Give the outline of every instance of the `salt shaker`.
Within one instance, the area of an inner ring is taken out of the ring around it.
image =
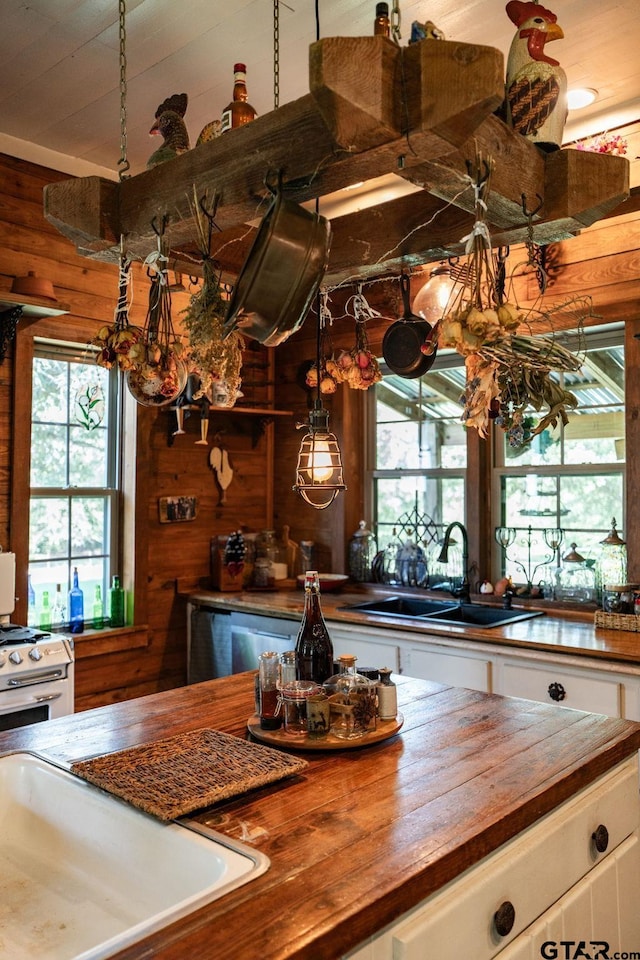
[[[391,669],[384,667],[379,669],[379,681],[377,686],[378,706],[378,715],[380,719],[395,719],[397,714],[397,688],[395,684],[391,679]]]

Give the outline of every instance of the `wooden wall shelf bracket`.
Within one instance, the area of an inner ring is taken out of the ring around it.
[[[464,252],[461,240],[473,221],[474,191],[465,188],[466,162],[479,154],[494,161],[487,219],[496,245],[525,241],[528,225],[520,198],[540,196],[545,202],[536,220],[536,242],[543,244],[566,239],[614,210],[629,195],[629,163],[626,158],[571,149],[545,154],[494,115],[504,96],[503,54],[491,47],[428,39],[401,49],[385,37],[325,38],[310,46],[310,93],[171,161],[117,183],[93,176],[46,185],[43,208],[48,221],[75,243],[80,255],[117,263],[119,235],[127,235],[130,254],[144,258],[156,244],[151,225],[154,217],[168,215],[172,262],[186,273],[193,273],[196,234],[189,202],[194,193],[219,197],[216,219],[219,229],[212,252],[226,276],[235,277],[244,263],[266,200],[265,173],[281,169],[286,197],[301,203],[321,198],[360,182],[394,173],[420,190],[332,220],[333,238],[326,285],[381,275]]]
[[[14,339],[18,322],[23,318],[35,319],[47,316],[59,316],[70,312],[70,307],[57,301],[55,307],[31,297],[5,292],[1,292],[0,297],[0,364],[4,361],[9,342]]]

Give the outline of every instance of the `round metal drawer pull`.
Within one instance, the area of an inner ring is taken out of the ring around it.
[[[494,915],[494,926],[499,936],[504,937],[508,935],[513,928],[515,921],[515,909],[513,905],[510,901],[505,901],[500,906]]]
[[[601,823],[592,834],[592,839],[596,849],[600,853],[606,852],[609,842],[609,836],[607,828]]]
[[[549,696],[553,701],[558,702],[564,700],[566,696],[566,691],[562,684],[558,682],[553,682],[549,684],[548,691]]]

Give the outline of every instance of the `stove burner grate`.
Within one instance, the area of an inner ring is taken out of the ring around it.
[[[49,632],[39,630],[36,628],[22,626],[11,623],[4,623],[0,625],[0,646],[12,644],[23,644],[36,643],[40,640],[49,638],[51,636]]]

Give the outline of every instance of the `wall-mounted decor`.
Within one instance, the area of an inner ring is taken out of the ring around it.
[[[195,520],[197,513],[197,498],[194,496],[173,496],[171,497],[163,497],[158,499],[159,517],[161,523],[180,522]]]

